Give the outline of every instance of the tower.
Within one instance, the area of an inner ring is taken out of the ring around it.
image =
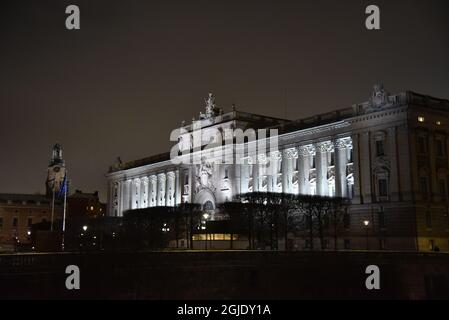
[[[53,192],[58,193],[61,188],[61,185],[63,182],[65,174],[65,164],[62,155],[62,147],[60,144],[56,144],[53,146],[51,159],[49,164],[47,172],[46,189],[46,193],[47,197],[53,197]]]

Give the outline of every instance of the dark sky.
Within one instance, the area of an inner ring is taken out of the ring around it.
[[[288,1],[240,0],[126,1],[70,0],[36,1],[8,0],[0,4],[0,192],[34,193],[44,191],[44,182],[52,145],[57,142],[62,143],[73,188],[89,192],[99,190],[103,199],[107,196],[105,174],[118,155],[125,161],[169,151],[169,132],[183,120],[189,121],[203,109],[203,100],[210,90],[216,95],[217,104],[228,111],[234,102],[239,110],[294,119],[349,106],[354,103],[366,101],[375,82],[383,81],[388,92],[398,92],[408,89],[449,99],[449,1],[359,1]],[[381,6],[381,31],[365,30],[365,7],[372,3]],[[65,30],[65,6],[76,3],[81,9],[81,31]]]

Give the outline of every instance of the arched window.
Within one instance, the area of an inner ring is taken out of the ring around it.
[[[204,203],[203,208],[204,211],[209,211],[214,210],[214,206],[212,202],[210,201],[208,201]]]

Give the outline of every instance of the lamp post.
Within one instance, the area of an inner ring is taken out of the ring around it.
[[[366,250],[369,250],[369,244],[368,229],[370,222],[369,220],[364,220],[363,223],[364,226],[366,231]]]

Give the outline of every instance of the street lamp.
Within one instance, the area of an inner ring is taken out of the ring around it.
[[[369,242],[368,233],[368,229],[370,222],[369,220],[364,220],[363,223],[364,226],[366,231],[366,250],[369,250]]]
[[[87,225],[85,225],[81,228],[85,231],[87,231],[87,227],[88,229]]]

